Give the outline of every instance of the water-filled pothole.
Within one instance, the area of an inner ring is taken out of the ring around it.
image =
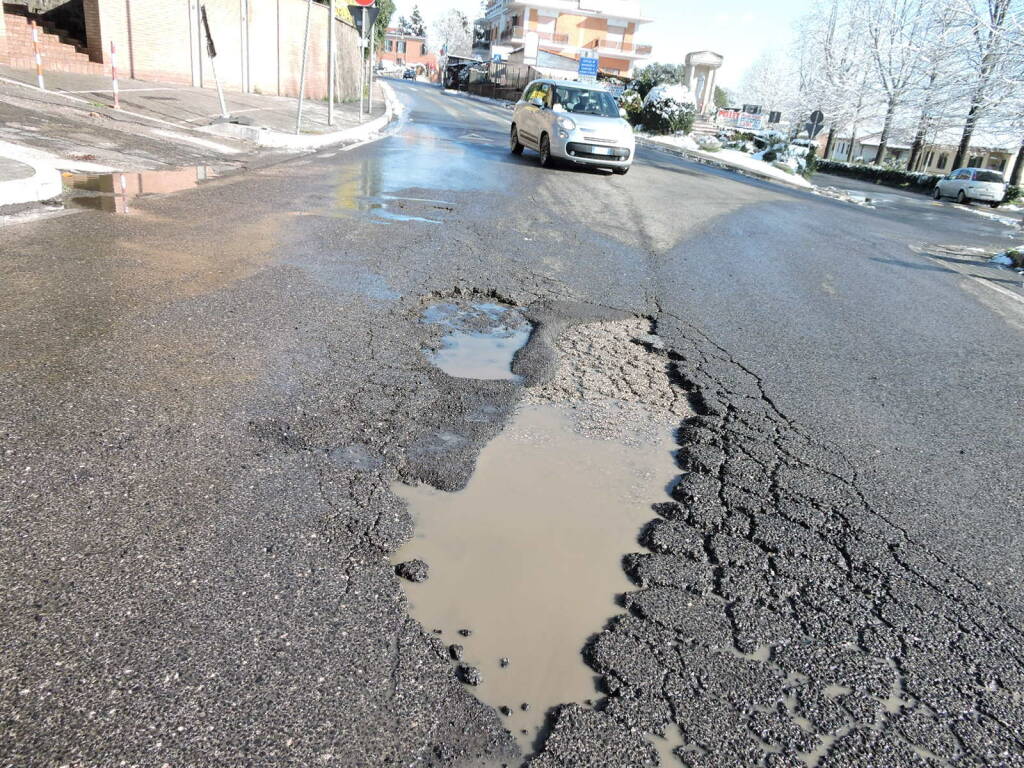
[[[532,327],[519,311],[513,308],[493,303],[478,303],[463,305],[449,302],[431,305],[423,311],[422,318],[425,323],[442,325],[450,330],[441,340],[440,347],[428,352],[428,356],[435,365],[453,377],[494,380],[519,380],[511,369],[514,354],[528,342]]]
[[[468,487],[455,495],[427,488],[398,486],[396,490],[408,503],[415,519],[417,536],[393,556],[396,563],[418,558],[430,565],[428,580],[406,586],[411,614],[427,629],[441,628],[444,643],[463,646],[463,662],[479,669],[483,680],[473,693],[506,714],[506,725],[529,753],[549,707],[598,698],[594,674],[580,655],[589,637],[619,611],[615,597],[634,588],[622,569],[622,555],[636,549],[636,537],[651,517],[649,502],[663,498],[665,479],[674,473],[672,432],[666,430],[657,441],[638,446],[580,435],[562,407],[532,404],[520,410],[507,430],[483,449]]]
[[[65,189],[64,196],[69,205],[115,213],[128,213],[130,201],[135,198],[150,195],[167,194],[195,187],[201,183],[218,176],[217,170],[209,166],[196,166],[181,169],[133,172],[93,173],[64,173],[61,178]]]
[[[668,363],[647,320],[638,319],[568,328],[555,343],[560,362],[548,384],[530,389],[508,428],[483,449],[467,488],[454,494],[421,487],[396,486],[396,492],[406,500],[416,523],[416,537],[393,556],[396,564],[420,558],[430,566],[427,580],[405,585],[412,615],[427,629],[440,629],[445,643],[456,648],[452,660],[476,668],[482,678],[472,692],[499,710],[526,754],[534,751],[548,709],[561,704],[599,699],[595,672],[583,662],[586,641],[622,610],[616,596],[636,588],[622,569],[623,556],[638,549],[637,536],[652,517],[650,503],[666,500],[666,482],[676,474],[674,430],[688,411],[684,394],[668,376]],[[474,324],[493,323],[510,311],[496,305],[476,305]],[[440,305],[427,309],[425,321],[446,323],[457,307]],[[669,753],[676,743],[660,744]]]

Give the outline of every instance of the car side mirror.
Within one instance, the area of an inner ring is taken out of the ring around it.
[[[620,107],[619,112],[619,116],[624,119],[628,119],[628,114],[626,110],[625,109]]]
[[[540,108],[543,108],[545,105],[544,100],[540,97],[534,97],[529,100],[530,105]]]

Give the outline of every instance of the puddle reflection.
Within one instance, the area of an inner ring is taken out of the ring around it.
[[[209,166],[196,166],[182,169],[135,172],[97,173],[62,173],[62,179],[65,190],[65,201],[72,206],[122,214],[129,212],[129,202],[134,198],[151,195],[167,194],[195,187],[204,181],[218,176],[217,170]]]
[[[519,312],[509,307],[491,303],[478,303],[463,307],[451,302],[428,306],[423,313],[423,322],[444,325],[452,330],[442,339],[440,348],[427,353],[432,363],[451,376],[459,378],[519,381],[520,377],[512,373],[511,368],[514,356],[528,341],[532,327]]]

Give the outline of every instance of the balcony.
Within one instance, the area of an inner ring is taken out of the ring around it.
[[[521,26],[516,26],[503,29],[496,39],[499,42],[510,42],[514,41],[518,42],[523,41],[527,31]],[[541,32],[536,32],[542,44],[563,45],[569,45],[569,36],[565,34],[560,34]]]
[[[603,39],[590,41],[582,47],[593,50],[609,55],[617,55],[629,58],[644,58],[650,56],[652,52],[652,45],[637,44]]]

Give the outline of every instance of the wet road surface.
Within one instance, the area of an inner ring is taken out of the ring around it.
[[[453,492],[470,485],[477,456],[508,424],[525,391],[544,391],[572,410],[590,385],[609,399],[674,412],[672,398],[686,396],[675,475],[665,477],[623,566],[635,585],[582,652],[602,695],[551,712],[534,766],[654,764],[659,755],[686,765],[1021,765],[1024,715],[1022,423],[1024,307],[1012,273],[979,267],[964,248],[1005,247],[1015,233],[997,222],[885,214],[735,176],[644,149],[629,177],[563,168],[549,172],[506,151],[509,110],[397,82],[409,112],[395,135],[348,152],[323,152],[249,174],[212,179],[183,194],[137,199],[125,216],[92,210],[8,229],[0,246],[0,643],[0,763],[16,765],[312,765],[502,765],[524,760],[503,716],[456,679],[448,627],[422,627],[412,618],[390,557],[417,534],[395,482]],[[535,330],[512,367],[517,379],[479,380],[448,376],[423,352],[442,347],[443,326],[421,322],[424,306],[441,301],[497,302],[521,308]],[[566,366],[583,380],[617,357],[593,330],[646,316],[651,336],[629,341],[657,364],[671,397],[644,403],[640,385],[624,376],[561,386]]]

